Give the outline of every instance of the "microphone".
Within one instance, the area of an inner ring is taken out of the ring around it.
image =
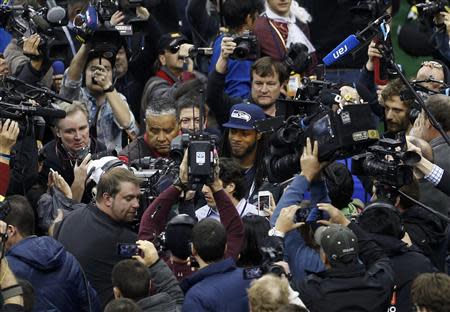
[[[60,75],[64,74],[65,68],[64,62],[57,60],[52,63],[53,74],[56,75]]]
[[[349,53],[355,48],[360,45],[360,42],[357,37],[353,34],[349,36],[341,43],[327,55],[323,58],[323,61],[326,66],[330,66],[331,65]]]
[[[65,18],[66,14],[66,12],[64,8],[56,4],[55,0],[47,0],[46,2],[48,9],[47,16],[47,20],[51,23],[58,23]]]
[[[33,15],[31,18],[35,25],[40,29],[44,31],[46,31],[51,28],[50,24],[41,16],[37,15]]]
[[[385,14],[372,22],[366,27],[355,35],[353,34],[349,36],[327,55],[322,60],[327,67],[331,65],[346,55],[351,52],[356,48],[361,45],[362,47],[369,43],[379,32],[377,28],[386,20],[391,18],[390,14]]]

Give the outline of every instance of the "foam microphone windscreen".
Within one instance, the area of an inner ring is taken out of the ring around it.
[[[63,62],[59,60],[52,62],[52,66],[54,75],[59,75],[64,74],[65,68],[65,66]]]

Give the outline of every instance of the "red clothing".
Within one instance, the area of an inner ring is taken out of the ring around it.
[[[8,187],[10,175],[10,169],[8,164],[1,162],[0,163],[0,195],[5,196],[8,188]]]
[[[261,16],[256,19],[254,30],[254,32],[258,40],[260,46],[261,56],[269,56],[278,61],[283,61],[286,55],[287,49],[286,51],[285,43],[287,40],[287,32],[286,34],[287,26],[282,26],[282,23],[275,22],[264,16]],[[310,38],[308,25],[297,21],[297,25],[303,32],[308,38]],[[312,63],[308,69],[308,73],[312,73],[312,69],[317,65],[317,57],[315,52],[311,53]],[[279,38],[281,37],[277,34],[280,33],[283,38]],[[278,26],[277,31],[273,28]],[[286,27],[286,29],[282,28]]]
[[[176,203],[180,195],[180,191],[175,186],[171,186],[158,196],[146,210],[143,215],[140,224],[138,238],[141,240],[147,240],[151,241],[165,229],[169,212],[173,204]],[[227,249],[224,258],[233,257],[236,261],[242,246],[244,235],[244,229],[242,221],[235,207],[223,189],[213,194],[220,216],[221,221],[227,233]],[[176,277],[184,277],[192,272],[191,268],[184,264],[172,263],[169,259],[165,259],[167,264],[173,271]]]

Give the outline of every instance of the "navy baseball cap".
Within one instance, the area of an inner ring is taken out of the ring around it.
[[[254,104],[246,104],[236,104],[230,109],[230,113],[228,122],[222,125],[223,127],[228,128],[247,130],[255,129],[255,121],[264,120],[266,116],[262,108]]]

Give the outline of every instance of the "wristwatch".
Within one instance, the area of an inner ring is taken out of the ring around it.
[[[103,90],[105,94],[106,93],[113,92],[115,88],[116,87],[112,84],[111,86],[106,89]]]
[[[272,228],[268,231],[268,235],[270,236],[274,236],[282,238],[284,238],[285,234],[285,233],[279,231],[274,228]]]
[[[4,301],[10,298],[17,296],[24,294],[23,293],[22,287],[18,284],[11,286],[1,290],[0,297],[1,297],[0,300],[3,304],[4,302]]]

